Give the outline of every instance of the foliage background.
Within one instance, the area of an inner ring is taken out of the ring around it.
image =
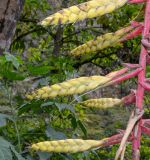
[[[1,96],[0,103],[0,160],[20,159],[37,160],[46,160],[50,159],[55,160],[104,160],[110,160],[114,158],[118,146],[109,147],[76,154],[53,154],[37,152],[37,153],[30,151],[30,144],[46,140],[70,138],[79,138],[88,139],[86,138],[100,139],[116,133],[116,129],[125,129],[125,128],[132,106],[128,106],[106,110],[97,111],[91,110],[86,110],[75,104],[74,100],[81,101],[90,97],[122,97],[128,94],[131,88],[136,88],[136,79],[129,80],[119,85],[92,92],[92,93],[82,96],[74,95],[74,96],[45,100],[47,101],[38,100],[29,102],[25,98],[25,94],[36,88],[50,84],[58,83],[70,78],[87,75],[105,75],[111,71],[121,68],[121,63],[138,63],[140,48],[140,36],[134,39],[114,47],[106,49],[97,54],[93,57],[88,58],[85,60],[74,59],[68,56],[69,51],[79,45],[102,34],[115,31],[122,27],[127,26],[132,20],[143,21],[143,5],[127,5],[122,8],[117,10],[111,14],[106,15],[98,18],[87,20],[73,24],[44,28],[38,25],[39,21],[50,14],[69,6],[83,2],[82,0],[26,0],[22,14],[18,23],[15,35],[12,42],[10,50],[5,52],[0,58],[0,79]],[[143,135],[141,150],[142,160],[146,160],[150,159],[150,139]],[[149,100],[148,94],[146,94],[145,101],[145,118],[150,117]],[[127,148],[125,159],[131,160],[131,145],[129,144]],[[147,70],[147,77],[149,77],[149,72],[150,68],[148,65]]]

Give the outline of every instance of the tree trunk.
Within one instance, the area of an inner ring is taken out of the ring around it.
[[[20,15],[23,5],[24,0],[0,0],[0,54],[2,54],[3,50],[5,50],[9,49],[11,42],[11,40],[15,32],[16,27],[16,23]]]

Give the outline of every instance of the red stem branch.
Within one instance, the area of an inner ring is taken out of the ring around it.
[[[132,91],[129,95],[122,98],[123,101],[125,105],[128,105],[132,103],[135,103],[136,96],[135,98],[136,91],[133,91],[132,89]]]
[[[110,82],[112,84],[117,84],[123,81],[136,76],[142,71],[142,68],[137,68],[137,69],[127,74],[115,79]]]
[[[142,125],[149,125],[150,127],[150,119],[143,119],[142,122],[143,122]]]
[[[146,0],[128,0],[128,3],[142,3],[146,2]]]
[[[150,136],[150,128],[143,126],[141,126],[142,133],[144,133]]]
[[[145,82],[141,83],[142,87],[146,90],[150,91],[150,84],[149,84]]]
[[[127,67],[124,68],[117,71],[112,72],[106,75],[106,77],[110,77],[110,78],[114,79],[119,76],[120,76],[129,70]]]
[[[143,105],[144,91],[144,87],[140,84],[144,83],[145,79],[146,60],[147,53],[147,49],[143,46],[142,45],[141,51],[139,63],[142,69],[138,76],[138,87],[136,97],[136,106],[141,112],[143,109]],[[134,129],[134,136],[132,146],[133,156],[133,160],[140,160],[140,149],[139,151],[140,146],[141,132],[142,132],[141,127],[142,121],[142,117],[139,122],[137,124]],[[146,37],[147,34],[149,34],[150,26],[150,0],[147,0],[146,4],[145,17],[144,27],[143,36],[143,40],[145,36]],[[135,2],[139,3],[143,1],[138,0],[130,1],[131,3]],[[143,2],[145,2],[144,0]]]
[[[133,38],[139,35],[141,35],[143,28],[142,24],[141,26],[140,26],[132,31],[133,32],[129,33],[120,40],[120,42],[123,42]]]
[[[124,130],[123,132],[112,136],[107,139],[107,140],[103,145],[103,147],[111,146],[112,145],[119,144],[121,142],[122,138],[124,135]],[[131,134],[128,139],[128,141],[132,141],[133,137],[132,134]]]
[[[148,54],[147,57],[147,64],[150,64],[150,56]]]

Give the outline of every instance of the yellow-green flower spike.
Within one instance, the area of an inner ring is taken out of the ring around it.
[[[96,17],[101,16],[107,13],[110,13],[118,8],[122,7],[128,0],[93,0],[74,6],[64,9],[56,13],[51,15],[39,23],[44,26],[53,25],[64,24],[69,23],[73,23],[77,21],[86,19],[87,18],[92,18]]]
[[[106,48],[109,47],[113,46],[118,43],[123,36],[127,33],[133,29],[133,27],[129,26],[130,27],[123,28],[113,33],[108,33],[101,36],[98,36],[96,39],[92,40],[89,41],[84,44],[79,46],[71,51],[70,54],[72,56],[80,56],[86,54],[90,54]]]
[[[31,149],[39,151],[48,152],[65,153],[73,153],[85,151],[90,149],[99,147],[103,145],[107,139],[101,140],[90,140],[74,139],[65,139],[67,140],[50,141],[40,142],[32,145],[31,148]]]
[[[123,104],[123,100],[122,99],[112,98],[100,98],[98,99],[91,99],[81,102],[80,104],[86,107],[96,108],[100,109],[109,108],[119,105]]]
[[[30,94],[26,95],[27,98],[31,100],[34,99],[42,99],[53,98],[59,96],[64,96],[76,94],[80,94],[90,90],[94,89],[99,86],[101,86],[105,84],[110,81],[111,81],[111,78],[103,76],[92,76],[90,77],[82,77],[73,79],[60,83],[49,86],[46,86],[39,89],[35,91],[34,91]]]

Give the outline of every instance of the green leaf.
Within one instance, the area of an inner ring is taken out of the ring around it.
[[[13,151],[15,158],[18,158],[15,160],[25,160],[15,149],[13,145],[10,145],[12,144],[1,137],[0,138],[0,160],[11,160],[13,156],[12,153]]]
[[[78,124],[85,136],[87,136],[87,132],[86,128],[83,123],[79,120],[78,119]]]
[[[1,150],[4,154],[4,156],[5,160],[12,160],[13,155],[12,154],[10,149],[6,148],[1,148]]]
[[[40,106],[42,107],[46,107],[50,106],[54,104],[54,102],[48,102],[44,103]]]
[[[6,160],[3,152],[2,151],[1,149],[0,151],[0,160]]]
[[[75,117],[73,115],[71,118],[71,123],[73,128],[76,129],[77,127],[77,121]]]
[[[65,139],[66,137],[66,136],[63,132],[57,131],[53,128],[49,126],[48,126],[46,130],[46,134],[48,138],[57,139]]]
[[[73,113],[75,113],[75,111],[72,105],[70,105],[63,103],[56,103],[54,104],[58,107],[59,111],[61,111],[65,109],[67,109],[71,111]]]
[[[4,147],[9,148],[9,147],[11,144],[2,137],[0,137],[0,148]]]
[[[54,67],[50,66],[28,66],[28,68],[29,72],[33,75],[43,75],[49,73],[51,69],[54,69]]]
[[[0,127],[2,127],[6,126],[6,118],[5,118],[0,115]]]
[[[20,115],[24,113],[27,113],[31,110],[35,112],[41,110],[41,108],[40,107],[43,102],[39,100],[40,101],[34,101],[28,102],[24,104],[19,107],[18,114]]]
[[[38,151],[37,154],[38,154],[40,159],[38,160],[46,160],[50,159],[50,158],[52,155],[52,153],[42,152]]]
[[[5,57],[7,62],[12,62],[13,66],[17,69],[19,68],[20,64],[19,60],[14,56],[11,54],[7,52],[5,52]]]
[[[0,114],[0,127],[4,127],[6,124],[6,120],[9,119],[9,120],[13,121],[12,117],[8,115],[4,114]]]
[[[3,65],[6,63],[6,58],[4,56],[0,56],[0,64]]]
[[[21,153],[18,153],[15,149],[13,145],[10,146],[12,151],[17,159],[18,160],[26,160],[19,154]]]
[[[7,69],[7,71],[3,73],[3,76],[9,80],[24,80],[25,78],[25,76],[19,73],[12,71],[8,71]]]

